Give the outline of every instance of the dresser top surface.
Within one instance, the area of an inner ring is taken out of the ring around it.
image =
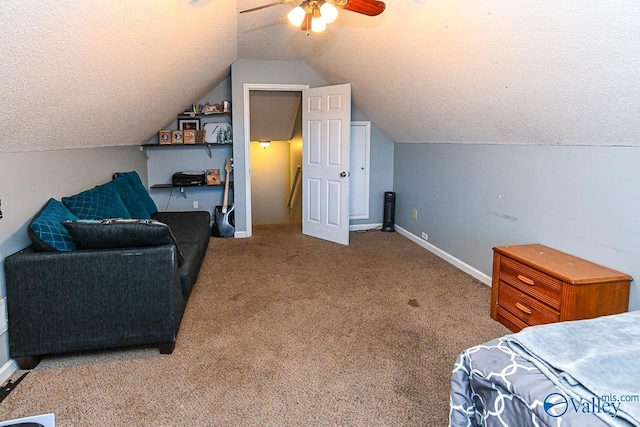
[[[631,281],[631,276],[620,272],[539,244],[527,244],[525,245],[518,245],[500,246],[492,248],[495,252],[513,259],[531,267],[544,272],[565,282],[573,284],[584,284],[600,282],[627,280]]]

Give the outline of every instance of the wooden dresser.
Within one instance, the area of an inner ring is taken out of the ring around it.
[[[515,332],[527,326],[569,320],[583,319],[624,312],[628,309],[629,292],[631,276],[538,244],[523,245],[502,246],[494,248],[491,305],[491,317]]]

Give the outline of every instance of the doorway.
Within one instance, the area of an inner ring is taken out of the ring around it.
[[[247,238],[252,235],[254,210],[251,202],[253,191],[252,187],[250,146],[252,139],[261,139],[253,135],[251,115],[262,111],[251,109],[251,91],[279,90],[302,92],[302,137],[304,141],[302,153],[303,160],[302,199],[302,234],[346,245],[349,245],[350,134],[351,112],[351,85],[347,84],[309,88],[305,86],[279,85],[257,85],[247,84],[243,85],[245,161],[245,187]],[[280,119],[281,114],[275,115],[266,114],[266,121]]]
[[[301,179],[296,172],[302,161],[302,150],[301,93],[292,91],[250,91],[250,157],[252,200],[252,217],[254,225],[268,225],[281,224],[300,225],[302,220],[302,192],[300,183],[296,179]]]
[[[253,234],[253,224],[281,223],[285,218],[289,221],[301,221],[301,182],[298,182],[291,211],[287,206],[292,183],[302,158],[302,133],[301,122],[298,118],[303,90],[309,85],[263,84],[245,84],[243,88],[244,106],[244,121],[246,172],[246,214],[247,238]],[[270,141],[270,145],[266,149],[259,146],[259,140]],[[282,137],[284,130],[290,122],[289,137]],[[263,113],[265,117],[277,118],[279,122],[258,117]],[[292,116],[291,110],[297,99],[296,113]],[[283,107],[276,107],[279,101]],[[289,112],[284,114],[282,108]]]

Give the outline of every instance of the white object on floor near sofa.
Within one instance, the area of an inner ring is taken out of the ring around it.
[[[36,423],[44,427],[55,427],[55,415],[52,413],[46,414],[21,418],[17,419],[4,421],[0,422],[0,427],[8,427],[25,423]]]

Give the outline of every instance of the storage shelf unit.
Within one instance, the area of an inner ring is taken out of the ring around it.
[[[210,139],[206,143],[172,144],[160,144],[159,139],[155,138],[148,143],[140,145],[146,156],[148,171],[148,180],[153,197],[158,205],[168,207],[174,195],[173,189],[177,188],[184,198],[179,197],[169,209],[184,210],[191,209],[190,203],[184,199],[193,199],[193,206],[197,202],[204,207],[216,206],[224,188],[224,182],[215,185],[183,186],[166,183],[174,172],[185,170],[196,171],[212,169],[223,169],[225,159],[233,157],[233,143],[220,143]],[[198,119],[199,124],[198,129],[203,131],[206,124],[220,125],[220,128],[230,129],[231,123],[231,112],[216,112],[208,114],[199,114],[181,113],[176,115],[177,123],[169,124],[167,130],[176,130],[180,125],[180,120],[189,119]],[[201,150],[205,150],[208,156],[203,155]]]

